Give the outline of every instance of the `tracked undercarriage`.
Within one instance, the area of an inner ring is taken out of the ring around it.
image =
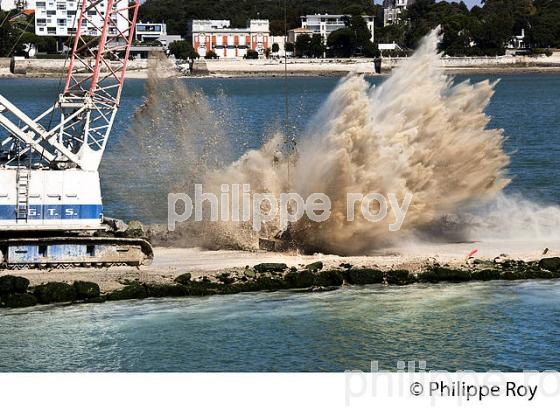
[[[153,249],[146,239],[119,237],[105,222],[98,170],[118,111],[140,1],[108,0],[104,2],[93,0],[78,0],[79,11],[74,32],[74,43],[69,58],[65,84],[54,105],[33,119],[0,94],[0,136],[0,269],[8,269],[128,266],[137,266],[150,263],[153,258]]]
[[[42,237],[28,237],[24,236],[0,239],[0,268],[13,270],[32,269],[67,269],[76,267],[95,268],[102,268],[120,266],[131,266],[150,265],[153,258],[153,249],[149,242],[142,238],[119,238],[115,237],[63,236],[54,235]]]

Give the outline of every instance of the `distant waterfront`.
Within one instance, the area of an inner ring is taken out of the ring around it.
[[[511,56],[489,57],[450,57],[442,59],[442,69],[451,73],[481,73],[490,74],[495,73],[560,72],[560,51],[549,57],[544,56],[538,57]],[[232,76],[251,77],[280,76],[284,75],[285,66],[282,59],[238,60],[230,59],[208,60],[200,59],[195,62],[193,76],[210,76],[225,77]],[[298,59],[288,59],[288,76],[311,76],[316,75],[329,76],[342,76],[350,72],[354,72],[370,75],[376,75],[372,59],[359,58],[343,59]],[[65,60],[61,59],[55,60],[36,59],[18,62],[18,67],[26,72],[25,77],[58,77],[64,72]],[[128,78],[145,78],[147,74],[147,60],[134,60],[129,63]],[[382,58],[382,71],[385,75],[401,64],[404,58]],[[14,77],[9,70],[9,59],[0,58],[0,77]],[[166,74],[170,76],[183,75],[191,75],[188,71],[188,64],[180,65],[181,71],[170,71]]]

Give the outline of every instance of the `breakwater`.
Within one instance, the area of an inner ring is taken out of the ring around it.
[[[249,267],[229,269],[219,273],[212,273],[194,278],[189,272],[176,276],[172,282],[165,283],[134,281],[123,281],[121,288],[108,292],[102,293],[97,283],[84,281],[65,282],[49,282],[30,287],[30,282],[26,277],[10,275],[0,276],[0,308],[21,308],[53,304],[65,305],[79,303],[101,303],[115,301],[171,297],[195,297],[236,294],[249,292],[289,290],[311,292],[333,291],[343,286],[359,286],[377,284],[383,284],[387,286],[403,286],[418,283],[459,283],[473,281],[502,281],[552,279],[560,279],[560,257],[551,257],[533,261],[507,259],[483,260],[473,260],[461,267],[433,264],[416,271],[402,269],[394,270],[381,270],[376,267],[359,266],[343,263],[337,268],[326,268],[321,260],[310,264],[290,267],[284,263],[262,263]]]

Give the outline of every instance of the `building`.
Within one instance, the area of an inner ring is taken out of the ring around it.
[[[301,28],[310,30],[310,35],[318,34],[321,36],[325,45],[329,34],[337,30],[346,27],[346,21],[349,16],[341,15],[317,14],[311,15],[301,16]],[[362,16],[366,22],[371,35],[370,41],[374,42],[374,16]],[[295,39],[297,39],[297,34],[296,32]]]
[[[510,40],[507,45],[507,48],[511,50],[515,50],[524,49],[526,48],[525,35],[525,29],[521,29],[521,31],[520,35],[514,35]]]
[[[17,9],[20,10],[35,10],[35,0],[0,0],[0,9],[4,11],[13,10]]]
[[[288,33],[288,42],[291,43],[295,44],[299,36],[304,34],[307,35],[311,36],[314,34],[312,30],[307,28],[294,28],[296,29],[289,30]]]
[[[399,21],[401,12],[416,1],[414,0],[383,0],[384,22],[384,26],[390,25],[395,23]]]
[[[76,0],[44,0],[35,2],[35,33],[40,36],[48,36],[65,37],[75,35],[77,27],[77,16],[79,13],[78,6],[80,3]],[[128,29],[128,23],[125,17],[119,16],[116,21],[109,30],[116,32],[117,29],[123,31]],[[82,26],[82,35],[97,36],[102,34],[88,22]],[[103,24],[102,16],[96,15],[96,10],[90,10],[88,16],[94,21],[95,25],[102,26]],[[128,0],[116,0],[113,7],[115,9],[126,7]],[[106,5],[106,0],[100,0],[102,6]]]
[[[165,47],[175,41],[180,41],[182,36],[176,35],[167,35],[166,23],[146,23],[140,22],[136,24],[135,33],[135,41],[142,43],[158,43]]]
[[[188,38],[192,38],[192,43],[195,50],[201,57],[204,57],[208,51],[212,50],[221,58],[240,58],[245,56],[248,50],[256,50],[260,55],[264,55],[266,49],[271,46],[270,37],[269,20],[253,19],[248,21],[247,28],[230,28],[230,20],[193,20],[188,22],[187,33]]]

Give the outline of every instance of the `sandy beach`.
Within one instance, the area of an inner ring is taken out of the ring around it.
[[[170,60],[172,64],[169,69],[161,70],[160,77],[180,76],[243,77],[273,77],[285,75],[286,69],[289,76],[342,76],[351,72],[367,75],[379,75],[375,72],[373,60],[363,58],[339,59],[311,59],[295,58],[288,60],[287,67],[282,59],[262,59],[256,60],[228,59],[208,60],[200,59],[195,62],[193,73],[189,72],[188,65]],[[448,73],[462,74],[477,73],[511,73],[534,72],[560,72],[560,51],[549,57],[543,56],[537,57],[517,56],[481,57],[468,58],[454,57],[443,57],[440,61],[441,69]],[[0,61],[0,78],[19,78],[23,77],[40,78],[58,77],[65,72],[65,60],[30,59],[18,62],[19,74],[11,74],[10,69],[10,60],[3,57]],[[126,78],[147,78],[148,72],[148,60],[133,60],[129,64]],[[389,74],[404,62],[407,58],[382,58],[382,74]]]
[[[217,274],[266,262],[282,263],[299,268],[313,262],[322,261],[326,269],[339,267],[343,263],[358,267],[374,268],[383,270],[402,269],[418,272],[428,266],[436,264],[459,267],[468,265],[468,255],[475,250],[477,251],[471,259],[493,260],[498,257],[527,261],[534,261],[542,258],[544,248],[549,248],[547,256],[560,256],[560,249],[557,242],[549,240],[528,240],[524,241],[493,241],[469,243],[425,244],[406,244],[396,247],[384,249],[369,256],[354,256],[346,257],[320,254],[306,255],[295,253],[286,253],[234,251],[210,251],[197,248],[156,248],[154,261],[151,266],[145,266],[138,268],[117,268],[89,269],[81,268],[65,270],[0,271],[0,275],[9,273],[28,278],[33,286],[43,283],[56,281],[70,283],[77,280],[94,282],[99,284],[103,293],[122,288],[124,283],[135,280],[148,283],[172,283],[175,277],[188,272],[195,278]]]

